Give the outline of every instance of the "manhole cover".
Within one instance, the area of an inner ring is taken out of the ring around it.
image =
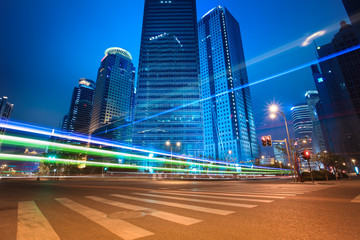
[[[150,210],[145,209],[147,210],[133,211],[124,211],[113,213],[107,215],[108,218],[119,219],[124,219],[139,218],[144,216],[150,214]]]

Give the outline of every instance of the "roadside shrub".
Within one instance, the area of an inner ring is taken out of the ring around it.
[[[312,174],[315,181],[325,181],[326,179],[326,175],[328,176],[328,180],[335,180],[335,175],[326,170],[323,170],[319,171],[312,171]],[[311,179],[310,172],[303,172],[302,171],[301,176],[302,181],[311,181]]]

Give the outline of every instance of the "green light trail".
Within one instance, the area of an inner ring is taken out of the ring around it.
[[[192,169],[182,169],[174,168],[158,167],[154,166],[152,167],[124,164],[108,163],[89,161],[80,160],[58,159],[52,159],[44,157],[32,156],[23,155],[7,154],[0,154],[0,159],[5,160],[14,161],[37,162],[45,162],[66,164],[79,165],[85,164],[90,166],[101,167],[106,167],[126,169],[152,169],[158,171],[169,171],[183,173],[191,173],[195,174],[199,173],[214,174],[239,174],[241,175],[250,174],[265,175],[270,173],[268,172],[250,172],[242,170],[241,172],[233,171],[224,171],[206,170],[196,169],[196,172]],[[284,172],[282,169],[277,171],[271,172],[271,174],[283,174]],[[246,169],[249,170],[251,169]]]
[[[210,168],[221,169],[226,170],[221,172],[234,173],[239,173],[240,171],[244,173],[272,174],[277,173],[286,173],[290,170],[280,169],[262,169],[241,167],[229,166],[225,165],[209,164],[198,163],[175,160],[153,157],[139,155],[94,148],[84,147],[39,140],[19,137],[5,135],[1,135],[0,139],[3,143],[13,145],[28,147],[45,148],[55,150],[64,150],[75,153],[80,153],[94,155],[98,156],[113,157],[125,157],[131,159],[138,159],[142,161],[153,161],[159,163],[169,163],[177,165],[181,165],[196,168],[200,167],[205,168]],[[139,166],[134,168],[134,165],[119,164],[109,163],[104,163],[105,165],[100,166],[106,166],[106,164],[114,164],[115,167],[128,168],[140,169],[149,168],[148,166]],[[173,168],[163,167],[150,167],[154,169],[155,168],[164,171],[172,170],[173,171],[184,171],[184,169]],[[71,160],[73,164],[82,164],[86,163],[87,165],[92,164],[95,166],[92,161],[75,160]],[[203,170],[197,169],[196,172],[209,172],[208,170]],[[44,158],[48,161],[58,161],[52,159]],[[215,170],[211,172],[220,173],[220,170]],[[19,157],[23,155],[12,155]],[[62,159],[65,161],[71,161],[66,159]]]

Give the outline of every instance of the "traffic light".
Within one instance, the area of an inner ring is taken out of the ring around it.
[[[266,137],[266,140],[267,146],[272,146],[272,140],[270,135]]]
[[[262,143],[262,144],[265,148],[267,145],[267,143],[266,138],[267,137],[263,136],[261,137]]]
[[[311,156],[311,155],[309,150],[304,150],[302,154],[303,159],[308,160],[310,160]]]
[[[104,167],[104,171],[107,171],[109,169],[106,167]]]

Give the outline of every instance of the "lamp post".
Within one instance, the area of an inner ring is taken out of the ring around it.
[[[173,147],[173,146],[170,141],[170,140],[166,141],[165,144],[166,146],[170,146],[171,152],[171,176],[172,174],[172,157],[173,153],[172,155]],[[181,146],[181,142],[176,142],[176,147],[180,148]]]
[[[279,114],[283,116],[285,122],[286,132],[287,132],[288,144],[289,152],[291,157],[289,158],[290,166],[291,170],[293,165],[292,160],[292,154],[291,143],[288,128],[287,121],[286,117],[283,112],[280,111],[277,105],[271,105],[269,108],[269,109],[271,113],[270,117],[273,118],[274,118]],[[295,168],[294,166],[294,170],[295,172]],[[296,176],[295,179],[297,179]],[[294,162],[295,164],[295,161]]]

